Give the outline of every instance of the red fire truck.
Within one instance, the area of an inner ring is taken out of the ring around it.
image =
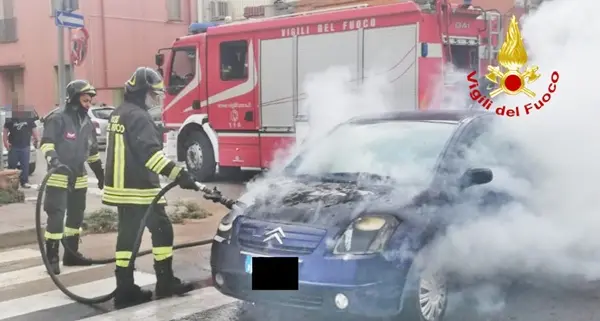
[[[163,108],[163,122],[169,131],[166,150],[169,156],[185,163],[190,171],[200,180],[206,180],[222,169],[260,170],[268,168],[276,151],[298,141],[306,131],[307,116],[303,109],[303,83],[310,74],[321,72],[332,66],[345,66],[354,72],[355,81],[360,84],[373,69],[386,76],[397,98],[398,109],[411,110],[424,109],[433,104],[431,98],[436,90],[429,84],[440,76],[446,63],[467,70],[484,70],[493,60],[498,49],[500,30],[500,15],[495,12],[487,12],[469,5],[451,5],[444,0],[429,0],[368,7],[363,5],[350,8],[308,12],[206,27],[194,34],[177,38],[171,48],[162,48],[155,57],[159,70],[163,73],[167,90]],[[166,63],[164,51],[168,51]]]

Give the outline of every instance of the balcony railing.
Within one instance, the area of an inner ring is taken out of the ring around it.
[[[4,19],[0,19],[0,43],[9,43],[18,41],[17,26],[17,18],[6,18]]]

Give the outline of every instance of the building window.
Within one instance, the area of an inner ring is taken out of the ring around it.
[[[182,13],[181,6],[182,8],[181,0],[167,0],[167,13],[168,15],[167,20],[170,21],[182,21]]]
[[[0,43],[9,43],[18,41],[17,28],[17,20],[14,16],[14,0],[0,0]]]
[[[221,80],[225,81],[236,80],[245,80],[248,76],[248,60],[247,62],[248,44],[246,40],[239,40],[238,41],[222,42],[220,45]]]
[[[59,88],[58,75],[58,67],[56,64],[54,67],[55,80],[56,96],[56,103],[59,103],[59,99],[61,91],[62,93],[66,92],[66,88]],[[73,80],[73,76],[71,70],[71,65],[64,65],[65,75],[65,79],[64,86],[65,86]]]
[[[49,0],[50,2],[50,16],[55,16],[55,11],[58,10],[69,10],[74,11],[79,9],[79,0]],[[64,7],[61,6],[61,1],[64,5]]]

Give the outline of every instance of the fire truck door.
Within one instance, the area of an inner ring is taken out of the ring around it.
[[[294,63],[294,43],[297,38],[280,38],[276,39],[261,40],[260,45],[260,69],[261,67],[260,88],[261,128],[264,131],[273,131],[286,132],[293,131],[294,123],[294,79],[296,67]]]
[[[208,59],[207,67],[209,76],[208,85],[208,96],[209,116],[211,120],[211,124],[215,130],[236,131],[242,131],[257,130],[256,95],[257,76],[256,55],[256,45],[250,37],[241,39],[237,36],[229,36],[224,39],[209,40]]]
[[[368,29],[364,31],[364,57],[365,81],[368,81],[369,74],[385,76],[392,96],[391,99],[397,109],[404,110],[416,110],[418,107],[418,98],[417,83],[418,79],[417,58],[417,47],[418,41],[416,24],[409,24],[407,25],[395,26],[391,27]],[[389,40],[394,38],[394,42]]]
[[[278,150],[283,149],[293,144],[295,140],[294,127],[294,120],[297,95],[295,91],[296,59],[295,45],[297,37],[269,39],[260,41],[260,68],[261,72],[260,83],[260,123],[261,167],[268,168],[274,159]]]

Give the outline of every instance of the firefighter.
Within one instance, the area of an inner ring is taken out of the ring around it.
[[[152,68],[139,67],[125,84],[124,102],[112,113],[107,127],[109,132],[107,152],[106,179],[102,200],[105,205],[117,206],[119,223],[115,257],[117,286],[113,305],[118,309],[150,301],[153,292],[140,289],[134,282],[133,267],[129,265],[136,236],[144,215],[153,199],[161,189],[159,174],[176,180],[181,188],[198,190],[193,177],[185,170],[168,159],[163,152],[162,136],[147,109],[159,104],[164,94],[163,78]],[[165,210],[166,199],[162,198],[145,224],[152,235],[154,266],[157,278],[155,289],[156,298],[161,298],[184,294],[194,289],[191,284],[183,282],[174,276],[172,267],[173,253],[173,228]]]
[[[60,275],[59,258],[59,245],[64,236],[65,245],[74,251],[77,255],[65,250],[63,257],[63,266],[80,266],[91,265],[79,257],[78,249],[80,238],[80,230],[86,205],[86,196],[88,184],[88,179],[85,164],[86,160],[98,180],[98,187],[102,190],[104,182],[104,175],[94,128],[88,114],[88,109],[92,103],[92,99],[96,94],[96,89],[88,82],[84,80],[76,80],[69,83],[66,88],[66,106],[49,116],[45,122],[40,148],[44,155],[49,168],[57,168],[64,164],[71,170],[70,176],[68,170],[61,168],[48,178],[44,205],[44,209],[47,214],[47,225],[45,233],[47,255],[54,273]],[[67,216],[65,226],[63,222],[65,212]]]

